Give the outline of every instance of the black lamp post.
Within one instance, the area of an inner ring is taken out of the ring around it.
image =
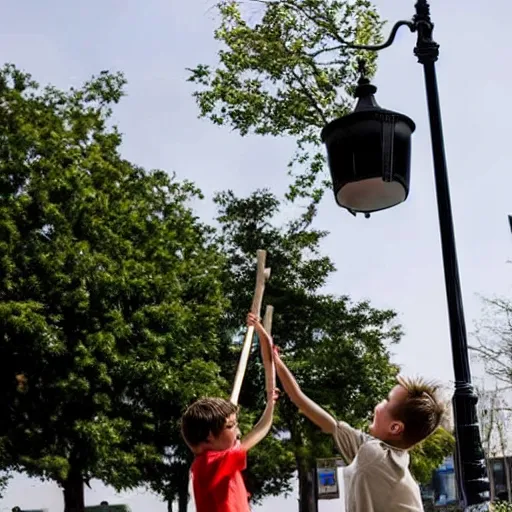
[[[346,43],[350,48],[377,51],[391,46],[399,28],[404,25],[417,34],[417,42],[414,52],[424,69],[431,134],[441,240],[449,315],[455,383],[453,402],[455,419],[456,453],[455,461],[460,498],[464,507],[481,504],[485,510],[489,501],[489,487],[476,410],[477,398],[471,383],[466,331],[455,243],[439,97],[435,66],[439,53],[439,45],[432,40],[433,31],[429,3],[425,0],[416,0],[416,13],[411,21],[399,21],[393,28],[389,38],[383,45],[365,46]],[[356,95],[360,99],[354,112],[327,125],[322,132],[322,138],[326,145],[336,202],[351,212],[369,214],[395,205],[407,199],[409,187],[411,136],[415,128],[413,121],[404,115],[380,108],[374,100],[375,87],[363,76],[359,82]]]

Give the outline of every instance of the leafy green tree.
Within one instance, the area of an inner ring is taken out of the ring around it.
[[[436,432],[411,451],[411,470],[417,481],[423,484],[427,484],[431,481],[433,473],[443,462],[447,456],[453,453],[455,446],[455,440],[453,435],[448,431],[443,428],[439,428]]]
[[[325,294],[320,291],[334,270],[334,266],[330,259],[320,254],[319,245],[326,233],[302,226],[301,222],[293,222],[282,227],[275,224],[281,203],[269,192],[259,191],[247,198],[237,198],[230,192],[221,193],[216,200],[220,210],[221,244],[229,262],[225,282],[232,303],[226,323],[235,328],[250,303],[254,277],[254,254],[259,247],[269,250],[267,264],[272,268],[272,276],[266,287],[265,302],[276,307],[273,330],[275,343],[283,350],[284,356],[306,393],[336,416],[360,427],[367,425],[374,407],[394,383],[397,367],[390,362],[388,345],[400,340],[400,328],[394,324],[395,313],[376,309],[366,302],[354,304],[347,298]],[[299,414],[295,406],[284,397],[280,402],[273,433],[250,457],[247,479],[249,491],[259,497],[265,494],[268,487],[277,493],[286,486],[294,471],[298,471],[301,512],[314,510],[312,470],[318,457],[330,457],[335,453],[332,440]],[[256,357],[248,368],[240,400],[242,407],[251,410],[261,410],[264,388],[263,373]],[[234,371],[232,348],[227,346],[224,370],[227,379],[231,381]],[[265,454],[276,440],[272,448],[272,466],[262,471],[266,463]],[[282,481],[267,481],[280,474]]]
[[[84,505],[83,484],[95,477],[119,489],[143,483],[178,437],[176,421],[185,405],[202,394],[219,394],[223,383],[218,368],[219,322],[225,306],[220,279],[223,261],[212,241],[211,230],[199,222],[187,205],[200,194],[190,183],[180,183],[162,171],[147,172],[120,157],[121,136],[109,120],[111,108],[123,95],[124,77],[104,72],[78,89],[63,92],[51,87],[40,89],[30,76],[9,65],[0,70],[0,324],[1,398],[0,441],[5,450],[7,468],[57,482],[63,488],[66,512],[82,512]]]
[[[380,42],[382,22],[370,0],[252,0],[245,2],[234,0],[221,0],[217,6],[221,21],[213,36],[221,45],[216,66],[201,64],[190,70],[189,80],[197,86],[195,93],[200,115],[216,124],[230,126],[243,136],[251,133],[278,137],[287,136],[296,140],[296,151],[289,162],[289,171],[296,176],[288,195],[289,199],[306,197],[313,200],[306,217],[309,221],[314,212],[314,206],[320,199],[326,184],[324,151],[321,146],[320,131],[326,123],[349,112],[352,102],[352,92],[357,79],[357,59],[364,57],[369,75],[375,70],[376,54],[347,49],[344,43],[348,40],[364,44]]]

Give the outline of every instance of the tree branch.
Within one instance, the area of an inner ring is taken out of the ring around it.
[[[349,43],[339,36],[337,28],[333,23],[332,20],[326,19],[324,13],[316,11],[312,14],[308,13],[302,6],[285,0],[279,0],[275,1],[269,0],[250,0],[250,1],[267,5],[278,3],[287,7],[291,10],[301,13],[307,19],[312,23],[325,30],[332,38],[340,43],[340,48],[345,47]]]
[[[328,48],[324,48],[316,51],[312,53],[307,53],[308,56],[314,59],[315,58],[322,54],[327,53],[334,51],[336,51],[346,47],[346,45],[342,44],[336,46]]]
[[[321,118],[324,124],[328,124],[328,121],[324,114],[322,110],[318,105],[314,97],[306,85],[301,78],[294,69],[291,69],[291,72],[301,87],[303,92],[311,102],[312,106]]]
[[[338,65],[342,65],[346,64],[342,61],[336,60],[332,60],[334,61],[323,62],[319,62],[315,64],[318,66],[328,66]]]
[[[491,361],[496,364],[506,369],[509,369],[509,365],[500,360],[503,354],[503,351],[494,351],[488,347],[481,347],[469,346],[470,350],[476,352],[486,361]]]

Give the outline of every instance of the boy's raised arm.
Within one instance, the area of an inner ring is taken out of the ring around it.
[[[263,414],[258,422],[248,434],[241,440],[241,445],[247,452],[257,444],[268,434],[272,424],[274,406],[277,399],[277,392],[274,387],[273,389],[266,389],[267,399],[267,403]],[[270,336],[265,330],[257,317],[250,313],[247,319],[248,326],[253,325],[258,335],[265,372],[265,382],[275,382],[275,368],[272,355],[272,341]]]
[[[337,422],[333,416],[323,409],[317,404],[303,393],[291,372],[281,359],[277,351],[278,350],[274,350],[274,360],[277,374],[285,391],[293,403],[299,408],[301,412],[326,433],[331,434],[335,433],[337,426]]]

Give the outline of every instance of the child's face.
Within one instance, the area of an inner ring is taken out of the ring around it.
[[[407,390],[402,385],[396,385],[391,391],[386,399],[385,399],[375,407],[373,421],[370,427],[370,434],[374,437],[386,442],[400,440],[404,427],[403,423],[394,419],[391,412],[407,398],[408,394]]]
[[[237,442],[240,436],[240,432],[238,427],[237,416],[236,414],[231,414],[226,420],[225,426],[218,436],[213,436],[211,433],[208,439],[208,449],[216,451],[223,451],[232,448]]]

